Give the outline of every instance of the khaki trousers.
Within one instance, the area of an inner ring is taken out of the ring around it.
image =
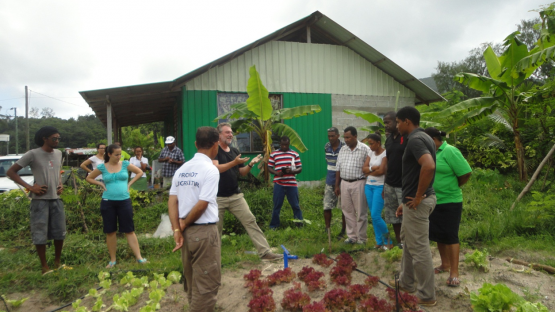
[[[193,225],[186,228],[183,233],[184,240],[182,249],[183,274],[185,280],[184,289],[187,294],[190,312],[213,312],[216,303],[218,290],[221,283],[221,243],[218,233],[216,224],[211,225]]]
[[[341,208],[345,216],[346,226],[346,232],[349,239],[355,242],[360,241],[366,244],[367,238],[368,214],[369,212],[364,190],[366,181],[365,179],[352,182],[342,181],[340,186],[341,190]]]
[[[252,213],[246,201],[245,201],[243,193],[239,193],[228,197],[217,197],[217,202],[219,213],[219,220],[217,223],[220,238],[222,234],[224,219],[224,215],[226,210],[232,214],[240,221],[247,232],[253,244],[257,250],[259,257],[262,257],[270,251],[270,247],[263,233],[257,224],[255,216]]]
[[[403,252],[401,264],[400,285],[407,290],[412,290],[417,289],[417,297],[423,300],[435,300],[434,269],[433,270],[432,256],[429,241],[429,217],[435,207],[437,200],[435,194],[424,198],[414,211],[403,203],[403,220],[401,228],[401,238],[403,241]]]

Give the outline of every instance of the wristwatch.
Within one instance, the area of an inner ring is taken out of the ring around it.
[[[253,168],[253,165],[250,163],[247,165],[251,168]]]

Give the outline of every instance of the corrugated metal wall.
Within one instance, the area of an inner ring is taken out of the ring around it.
[[[332,126],[332,118],[331,95],[327,94],[283,93],[283,104],[284,108],[306,105],[317,104],[322,108],[321,112],[311,115],[285,120],[285,123],[293,128],[300,136],[309,150],[300,154],[303,169],[302,173],[298,176],[298,181],[311,181],[323,179],[327,172],[327,168],[324,151],[324,145],[328,142],[327,135],[327,129]]]
[[[332,116],[331,99],[331,94],[314,94],[282,93],[283,97],[283,107],[286,108],[299,106],[317,104],[321,106],[322,112],[285,121],[285,123],[293,128],[300,135],[309,151],[300,154],[303,166],[303,171],[298,178],[301,181],[308,181],[319,180],[325,177],[326,171],[325,156],[323,152],[324,145],[327,141],[327,130],[331,125]],[[191,159],[196,151],[194,144],[196,129],[201,126],[217,126],[217,123],[211,121],[217,116],[217,95],[218,91],[183,90],[182,105],[183,150],[186,160]],[[256,156],[248,154],[244,156]],[[256,169],[252,172],[256,174]]]
[[[195,140],[196,128],[203,126],[217,126],[217,123],[211,121],[217,117],[217,91],[200,91],[196,90],[190,91],[183,89],[182,104],[182,112],[183,150],[186,160],[190,159],[194,156],[196,149],[194,144]]]
[[[401,97],[415,97],[414,93],[397,82],[391,77],[367,61],[350,49],[343,46],[274,41],[260,46],[220,66],[215,67],[186,84],[187,90],[215,90],[237,92],[244,92],[249,77],[248,70],[250,66],[255,65],[265,85],[270,92],[315,93],[384,96],[396,96],[399,90]]]

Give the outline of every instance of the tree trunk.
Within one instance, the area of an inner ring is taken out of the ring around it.
[[[526,167],[524,161],[525,154],[524,153],[524,148],[521,140],[521,136],[518,128],[514,128],[514,138],[517,160],[517,165],[519,176],[520,181],[525,181],[527,178],[527,172]]]
[[[512,205],[510,209],[512,211],[516,205],[517,202],[520,201],[523,196],[528,192],[540,173],[543,167],[552,156],[555,151],[555,144],[554,144],[548,153],[544,158],[536,170],[529,182],[518,196],[514,203]]]

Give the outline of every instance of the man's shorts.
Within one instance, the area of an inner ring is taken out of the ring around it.
[[[336,186],[332,185],[327,185],[326,183],[325,187],[325,191],[323,203],[324,210],[330,210],[334,208],[340,208],[340,204],[338,207],[338,196],[336,196],[334,191]]]
[[[66,235],[66,221],[64,207],[62,200],[58,199],[52,199],[48,200],[44,199],[32,199],[30,207],[30,222],[32,241],[34,245],[45,245],[48,240],[64,240]]]
[[[402,217],[396,217],[396,213],[397,209],[402,203],[402,187],[393,187],[387,184],[384,184],[384,208],[385,222],[388,224],[402,224]]]

